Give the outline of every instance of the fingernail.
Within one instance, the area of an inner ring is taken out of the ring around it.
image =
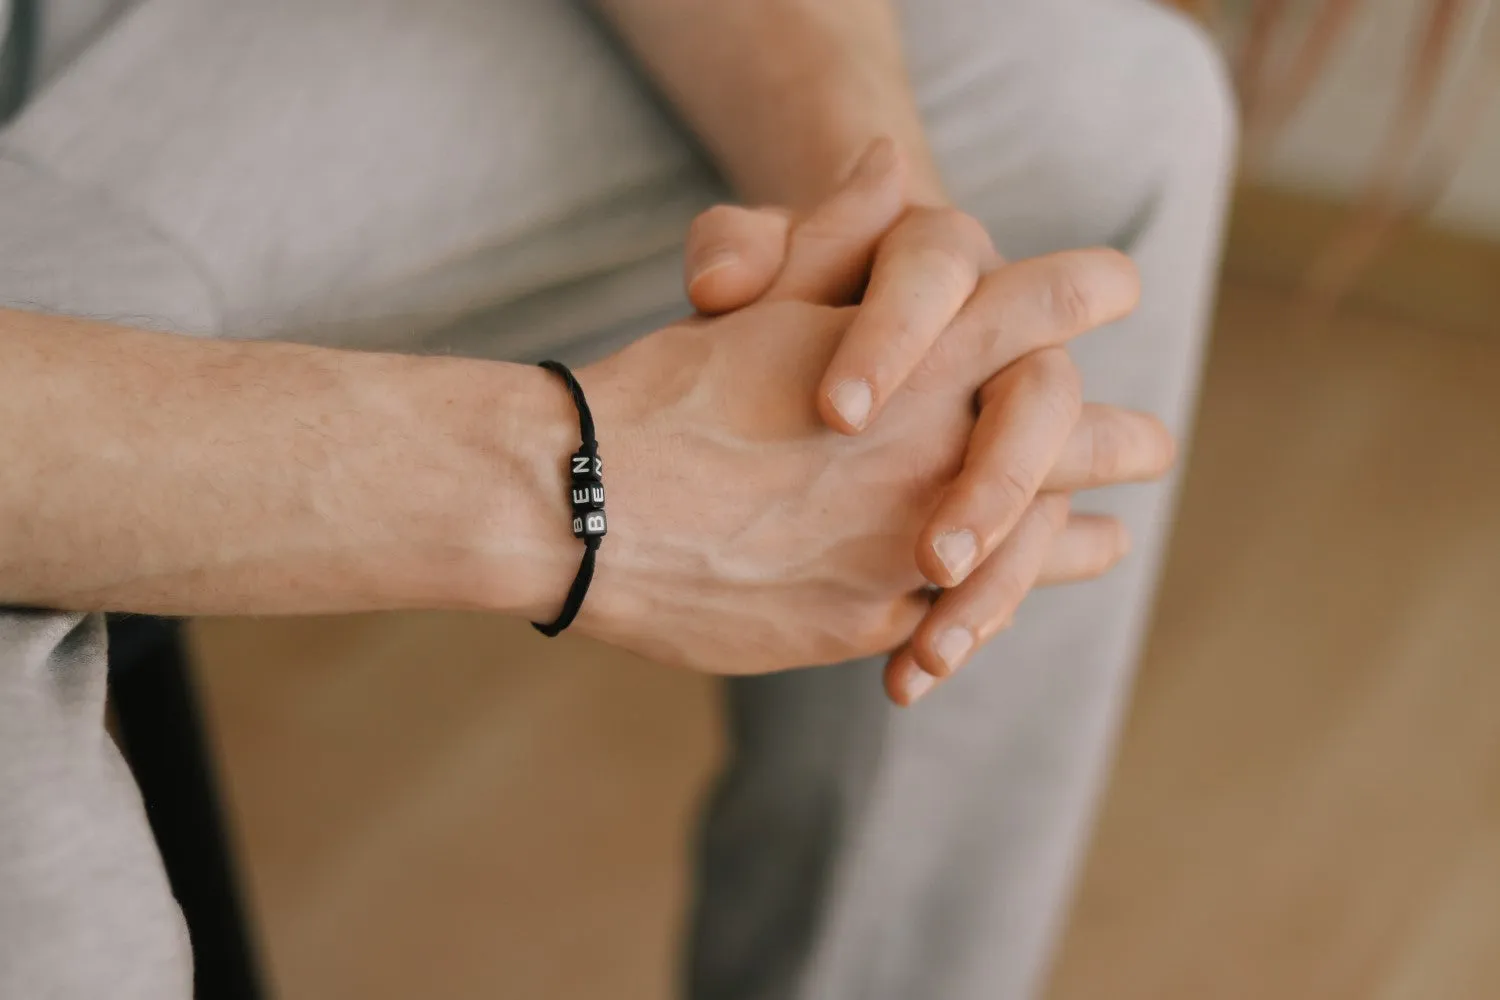
[[[973,634],[965,627],[951,627],[942,632],[937,638],[934,644],[934,649],[937,655],[951,671],[958,669],[973,646]]]
[[[711,273],[733,265],[737,262],[738,258],[735,252],[726,248],[721,248],[710,253],[699,265],[694,271],[689,280],[688,287],[690,291],[699,281]]]
[[[977,554],[977,542],[973,532],[966,529],[946,532],[938,536],[933,545],[934,550],[955,583],[961,581],[967,574]]]
[[[867,382],[857,379],[850,379],[842,382],[834,388],[830,394],[830,399],[834,407],[847,424],[857,430],[863,428],[868,419],[873,401],[871,386]]]
[[[914,703],[931,690],[936,683],[936,679],[915,664],[911,663],[903,683],[903,688],[909,704]]]

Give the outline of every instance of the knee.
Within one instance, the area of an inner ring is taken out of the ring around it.
[[[906,0],[916,76],[924,91],[934,143],[959,203],[985,221],[1003,241],[1002,251],[1017,257],[1096,242],[1120,245],[1163,202],[1197,191],[1221,190],[1232,169],[1238,128],[1236,103],[1221,52],[1198,24],[1153,0],[944,0],[955,12],[950,20],[916,18],[917,0]]]
[[[1074,0],[1091,11],[1091,41],[1084,46],[1106,65],[1093,79],[1084,98],[1092,109],[1076,119],[1096,134],[1081,140],[1093,153],[1086,159],[1106,166],[1093,180],[1103,188],[1097,196],[1112,209],[1104,217],[1114,219],[1108,242],[1122,249],[1133,249],[1145,230],[1160,219],[1196,218],[1217,204],[1235,168],[1239,129],[1238,106],[1223,52],[1200,24],[1155,0]]]
[[[1135,0],[1122,6],[1140,21],[1134,36],[1139,46],[1138,58],[1144,71],[1136,76],[1136,91],[1129,96],[1167,170],[1209,170],[1224,174],[1231,168],[1237,149],[1239,130],[1238,103],[1222,50],[1197,22],[1153,0]]]

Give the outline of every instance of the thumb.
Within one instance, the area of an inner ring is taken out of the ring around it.
[[[905,165],[892,139],[882,137],[871,142],[842,186],[794,227],[787,249],[785,265],[769,291],[770,297],[842,306],[857,302],[868,279],[876,247],[906,211]]]
[[[688,298],[700,314],[713,315],[732,311],[751,304],[769,288],[785,261],[791,217],[789,212],[775,208],[747,208],[720,204],[695,217],[688,232],[685,257],[685,281]]]

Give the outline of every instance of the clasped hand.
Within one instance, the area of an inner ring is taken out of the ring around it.
[[[1097,577],[1120,559],[1129,547],[1124,528],[1112,518],[1069,513],[1070,492],[1161,476],[1171,464],[1174,447],[1168,431],[1152,416],[1083,402],[1079,376],[1064,347],[1071,338],[1128,314],[1139,299],[1138,279],[1129,258],[1110,250],[1078,250],[1005,264],[978,222],[953,210],[909,206],[895,149],[885,140],[873,145],[842,188],[804,219],[775,210],[717,207],[696,220],[688,245],[689,296],[702,315],[659,331],[580,373],[597,411],[611,494],[612,530],[580,626],[594,634],[662,660],[724,674],[756,673],[890,652],[885,683],[892,700],[909,705],[1004,627],[1032,586]]]

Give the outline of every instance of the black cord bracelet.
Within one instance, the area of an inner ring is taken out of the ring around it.
[[[541,361],[540,366],[560,376],[565,382],[579,414],[581,446],[570,458],[572,524],[573,534],[584,542],[585,550],[580,567],[558,617],[551,624],[531,623],[543,635],[554,637],[570,626],[578,613],[593,578],[597,551],[607,530],[602,479],[602,463],[599,457],[593,419],[581,386],[571,371],[559,361]]]

